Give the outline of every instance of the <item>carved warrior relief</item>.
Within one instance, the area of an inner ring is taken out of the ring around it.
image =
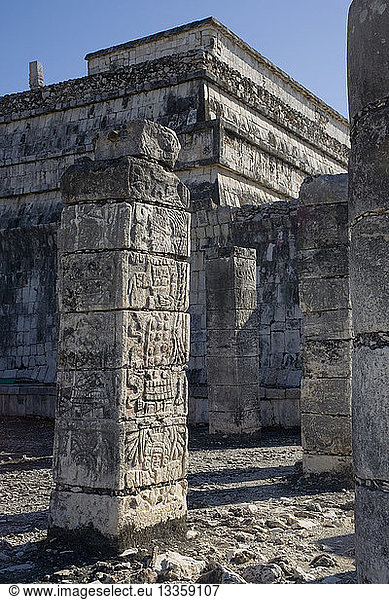
[[[78,422],[71,423],[66,427],[61,426],[56,439],[56,452],[55,477],[58,482],[77,486],[102,488],[107,487],[117,488],[118,484],[117,471],[116,467],[119,463],[119,456],[118,443],[119,431],[116,426],[103,424],[95,422],[86,424],[81,428]]]
[[[117,489],[141,487],[184,478],[186,474],[187,460],[187,429],[184,418],[183,424],[179,425],[138,427],[138,425],[130,425],[131,429],[117,425],[109,426],[93,423],[81,429],[77,423],[68,428],[62,428],[57,440],[57,458],[55,468],[57,481],[64,484],[69,482],[73,485],[94,488],[108,488]]]
[[[172,173],[168,172],[162,167],[156,164],[137,158],[130,158],[130,168],[128,180],[129,181],[131,198],[136,201],[142,201],[142,203],[157,203],[180,208],[186,208],[188,203],[188,193],[177,177]]]
[[[160,369],[148,369],[143,372],[135,372],[127,369],[125,414],[127,418],[155,416],[162,418],[168,416],[178,416],[186,414],[187,406],[187,379],[184,371],[176,371]]]
[[[141,487],[183,478],[186,473],[187,441],[187,429],[185,424],[152,428],[148,427],[126,432],[124,441],[125,467],[125,473],[126,487]]]
[[[61,261],[60,280],[62,287],[61,308],[65,311],[105,310],[120,308],[171,310],[188,310],[189,264],[169,258],[142,254],[125,250],[113,250],[104,252],[92,252],[85,254],[75,254],[64,256]]]
[[[127,347],[128,357],[127,364],[133,368],[179,365],[185,365],[189,356],[189,315],[182,313],[154,312],[150,313],[144,312],[132,312],[128,314],[127,337]]]
[[[185,212],[164,208],[157,206],[145,205],[134,202],[133,219],[130,235],[132,249],[152,252],[169,254],[182,257],[188,257],[189,253],[189,241],[190,237],[189,224],[189,215]]]
[[[142,254],[131,252],[128,256],[127,286],[126,293],[128,306],[134,308],[147,308],[161,310],[187,310],[188,306],[189,264],[164,257],[149,256]]]
[[[133,419],[156,416],[160,419],[167,417],[186,415],[187,391],[187,381],[184,370],[176,370],[170,369],[149,369],[136,371],[128,369],[97,371],[68,371],[59,373],[58,384],[61,400],[56,416],[68,419],[102,419],[110,420],[119,418]]]
[[[60,367],[74,369],[118,368],[127,366],[136,369],[152,367],[187,364],[189,352],[189,316],[185,313],[129,311],[121,311],[78,313],[63,313],[60,329],[61,342],[58,354]]]

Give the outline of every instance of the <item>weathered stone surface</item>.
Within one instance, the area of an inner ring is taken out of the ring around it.
[[[353,470],[352,457],[343,455],[340,456],[324,454],[311,454],[308,452],[304,452],[303,459],[303,470],[307,475],[314,474],[333,474],[337,476],[342,475],[348,482],[353,480]]]
[[[71,254],[63,257],[59,273],[60,279],[59,284],[63,290],[60,309],[67,312],[72,311],[125,309],[129,308],[176,311],[186,311],[188,307],[189,285],[189,264],[169,258],[149,255],[121,250],[104,252],[90,252],[86,254]],[[107,286],[105,282],[111,278],[111,285]]]
[[[260,431],[259,367],[258,330],[252,325],[257,324],[256,250],[234,247],[214,249],[208,253],[206,263],[207,305],[208,312],[207,323],[207,372],[209,407],[209,429],[211,433],[242,434]],[[242,322],[242,311],[248,318],[247,323],[252,323],[246,328],[246,323]]]
[[[351,422],[350,415],[342,416],[333,416],[326,414],[322,415],[318,414],[310,414],[305,412],[302,416],[301,429],[303,447],[307,452],[321,454],[347,456],[351,456]]]
[[[166,171],[163,167],[147,161],[128,156],[122,156],[114,159],[93,161],[88,158],[84,158],[67,170],[61,181],[61,192],[65,204],[72,204],[127,199],[172,207],[188,208],[188,193],[175,174]]]
[[[389,214],[384,214],[377,216],[367,216],[352,228],[351,243],[351,251],[353,258],[350,267],[350,276],[353,282],[351,293],[353,309],[353,324],[355,335],[362,333],[385,332],[389,331],[388,299],[389,295],[389,265],[387,260],[389,236]]]
[[[148,529],[151,536],[154,527],[158,527],[160,532],[164,531],[167,536],[175,533],[175,528],[182,527],[186,512],[186,502],[187,484],[185,480],[139,491],[134,495],[120,496],[60,490],[53,490],[51,500],[51,508],[49,518],[49,528],[52,533],[80,540],[85,544],[98,546],[104,543],[106,551],[118,552],[135,543],[147,542]]]
[[[164,253],[185,258],[189,257],[189,231],[190,221],[187,212],[148,204],[122,202],[105,204],[83,204],[71,206],[63,213],[61,227],[58,238],[59,249],[63,252],[70,252],[86,250],[117,249],[128,249],[146,252]]]
[[[389,95],[389,68],[385,46],[388,42],[388,32],[387,28],[389,8],[385,0],[377,0],[373,2],[369,0],[354,0],[351,4],[349,13],[348,60],[349,108],[352,118],[368,104]]]
[[[386,559],[387,555],[387,545],[389,537],[388,510],[388,493],[380,491],[376,489],[370,489],[357,484],[356,489],[355,509],[356,519],[356,564],[359,584],[387,584],[389,580],[389,567]]]
[[[304,342],[302,351],[303,375],[301,390],[301,419],[304,473],[335,472],[349,478],[351,458],[351,339],[352,333],[348,262],[349,254],[348,209],[348,174],[312,177],[305,181],[300,192],[298,215],[298,246],[300,279],[299,286],[300,306],[304,316]]]
[[[342,173],[335,176],[326,174],[324,175],[317,175],[306,179],[300,190],[299,201],[299,206],[317,206],[319,200],[321,206],[344,203],[347,198],[348,192],[348,173]]]
[[[356,481],[356,502],[355,511],[356,533],[356,560],[359,583],[389,583],[388,561],[389,549],[388,541],[389,471],[388,446],[388,379],[389,333],[387,313],[388,299],[387,275],[388,271],[387,241],[388,211],[388,128],[389,113],[386,97],[389,91],[388,50],[385,45],[389,26],[389,5],[384,1],[354,0],[350,9],[349,26],[349,57],[348,68],[350,113],[352,117],[352,150],[350,158],[350,284],[355,337],[352,369],[353,383],[353,450]]]
[[[126,366],[134,368],[180,365],[186,364],[189,354],[189,316],[183,313],[115,310],[104,312],[64,313],[60,325],[60,342],[58,360],[61,367],[77,369],[92,369],[96,367],[114,369]]]
[[[386,100],[384,100],[360,117],[354,127],[352,138],[352,149],[350,155],[350,195],[349,212],[350,222],[365,214],[388,209],[388,197],[386,192],[388,183],[387,156],[387,141],[386,134],[389,124],[389,108],[386,104]]]
[[[54,478],[57,484],[93,490],[110,490],[119,492],[132,493],[139,489],[171,481],[184,479],[186,473],[187,431],[184,417],[179,425],[158,425],[156,421],[153,426],[141,426],[135,420],[122,425],[110,421],[88,422],[67,420],[59,422],[55,446],[56,460],[54,470]]]
[[[176,135],[172,130],[168,130],[157,123],[147,120],[142,120],[138,121],[131,121],[121,128],[112,130],[107,133],[98,136],[95,143],[95,158],[98,160],[115,159],[127,155],[143,157],[147,159],[155,160],[160,163],[165,167],[173,169],[180,150],[180,144]]]
[[[171,367],[167,370],[163,368],[155,369],[142,369],[136,370],[125,368],[106,371],[101,370],[75,371],[61,370],[59,374],[58,386],[61,399],[57,413],[59,418],[80,419],[84,420],[107,419],[134,420],[141,419],[148,422],[158,417],[162,422],[165,417],[183,417],[187,411],[187,380],[183,369]]]
[[[320,415],[335,415],[350,416],[351,406],[351,382],[349,378],[327,378],[323,379],[315,378],[303,378],[302,385],[302,396],[304,399],[304,412]]]
[[[348,235],[346,226],[348,211],[346,201],[342,203],[330,204],[323,204],[319,203],[315,206],[302,206],[299,210],[298,214],[299,224],[299,249],[304,250],[319,248],[325,248],[340,245],[347,245],[348,241]]]
[[[309,340],[305,342],[303,352],[303,365],[304,375],[309,377],[326,378],[345,378],[350,377],[351,371],[351,353],[352,349],[350,340]]]
[[[377,448],[386,448],[389,432],[389,405],[386,400],[388,396],[389,380],[388,362],[389,358],[389,348],[388,341],[381,346],[372,340],[365,345],[355,348],[353,355],[353,442],[355,449],[354,460],[356,475],[364,479],[376,479],[389,481],[389,455],[382,450],[377,452]],[[374,440],[373,444],[367,444],[365,439]]]
[[[61,227],[65,230],[61,240],[59,261],[60,327],[58,406],[54,452],[54,488],[50,510],[50,531],[52,535],[69,537],[90,545],[106,544],[114,552],[143,534],[143,540],[157,525],[160,531],[181,530],[185,511],[187,440],[187,388],[184,371],[189,355],[189,316],[183,312],[188,306],[188,266],[185,260],[189,247],[189,217],[184,204],[179,205],[164,184],[173,176],[157,165],[146,163],[147,169],[134,169],[133,159],[127,159],[130,169],[106,169],[107,165],[122,165],[127,162],[120,158],[110,161],[85,162],[64,175],[63,190],[69,203],[65,206]],[[118,192],[103,206],[100,202],[107,190],[124,187],[128,178],[140,183],[125,203]],[[167,149],[173,137],[169,133],[166,144]],[[158,148],[163,140],[159,138],[156,143]]]
[[[350,308],[343,308],[343,309],[306,313],[304,320],[304,334],[307,339],[317,338],[320,339],[326,338],[328,340],[350,340],[352,333],[352,324],[350,318]]]

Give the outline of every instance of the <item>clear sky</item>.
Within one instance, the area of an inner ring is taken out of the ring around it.
[[[85,53],[124,42],[208,16],[215,17],[253,47],[342,114],[347,115],[345,53],[347,12],[352,0],[115,0],[11,0],[3,3],[0,22],[0,95],[21,91],[28,89],[28,62],[36,59],[43,63],[46,84],[86,75]]]

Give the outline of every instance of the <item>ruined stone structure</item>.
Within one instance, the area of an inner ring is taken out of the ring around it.
[[[301,370],[300,340],[301,314],[298,303],[298,280],[296,250],[296,203],[300,186],[307,176],[322,173],[338,174],[346,169],[348,157],[348,124],[346,120],[243,42],[221,24],[211,18],[87,55],[89,76],[45,87],[34,90],[0,98],[0,149],[1,171],[0,200],[2,260],[0,275],[2,295],[0,374],[0,414],[53,414],[56,378],[56,232],[62,208],[59,186],[61,175],[80,157],[94,158],[94,140],[103,129],[118,129],[130,120],[147,118],[176,130],[182,147],[174,170],[191,191],[192,231],[191,284],[190,288],[191,346],[188,376],[190,387],[190,418],[192,423],[208,421],[207,393],[205,252],[219,246],[233,246],[257,250],[258,333],[259,347],[258,375],[262,425],[298,426]]]
[[[389,53],[388,49],[389,15],[389,3],[382,1],[354,0],[350,9],[348,63],[350,117],[351,121],[351,138],[349,214],[351,243],[350,248],[350,283],[354,339],[352,368],[353,390],[352,394],[353,414],[353,451],[356,480],[356,558],[359,583],[389,583],[389,463],[388,440],[389,408],[389,321],[388,301],[389,262],[388,247],[389,212],[388,175],[389,153],[388,141],[389,113]]]
[[[305,473],[336,472],[350,477],[352,472],[351,447],[351,353],[352,349],[351,314],[349,286],[348,191],[348,175],[322,176],[306,180],[301,189],[298,213],[299,278],[300,282],[300,304],[304,317],[304,340],[302,352],[303,372],[301,395],[301,422],[302,444],[304,452],[303,465]]]
[[[140,538],[144,541],[148,530],[162,525],[170,531],[181,525],[186,513],[187,401],[187,383],[184,369],[189,357],[189,282],[190,217],[187,211],[189,195],[177,176],[166,170],[173,167],[180,145],[173,132],[148,121],[131,123],[125,129],[101,135],[96,142],[95,161],[85,158],[64,172],[61,185],[64,208],[58,233],[59,267],[59,308],[58,399],[54,453],[54,488],[51,499],[49,528],[52,535],[77,536],[84,543],[99,545],[104,539],[104,547],[117,551]]]
[[[209,433],[250,434],[260,433],[261,428],[261,412],[259,392],[259,352],[256,274],[256,251],[250,249],[235,247],[222,247],[208,252],[206,257],[207,343],[207,368],[209,411]]]

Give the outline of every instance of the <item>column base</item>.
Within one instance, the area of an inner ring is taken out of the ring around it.
[[[182,481],[162,486],[142,490],[130,495],[110,495],[96,492],[53,490],[51,497],[48,536],[63,539],[72,546],[82,548],[89,547],[98,549],[101,553],[113,555],[121,552],[129,547],[139,545],[146,546],[157,536],[165,539],[183,537],[186,530],[186,516],[187,512],[186,501],[187,483]]]
[[[305,475],[324,474],[340,476],[351,483],[353,479],[353,465],[351,456],[325,455],[304,453],[303,458],[303,471]]]

